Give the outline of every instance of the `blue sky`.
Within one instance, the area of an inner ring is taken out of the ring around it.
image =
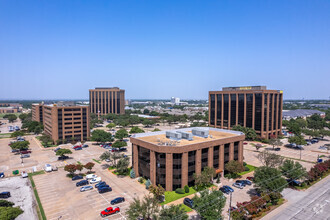
[[[256,1],[191,0],[163,1],[154,0],[78,1],[67,0],[47,1],[28,1],[0,0],[0,99],[73,99],[88,98],[88,88],[117,86],[126,90],[126,98],[140,99],[145,98],[169,98],[173,96],[184,98],[207,99],[208,90],[219,90],[225,86],[265,85],[269,88],[284,90],[284,99],[297,98],[329,98],[330,91],[330,1],[279,0],[269,1],[264,0]]]

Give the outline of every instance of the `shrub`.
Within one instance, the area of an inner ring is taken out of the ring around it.
[[[244,167],[244,171],[249,171],[250,169],[248,167]]]
[[[144,178],[140,177],[138,179],[139,184],[140,183],[144,183]]]
[[[262,139],[261,142],[267,144],[269,144],[271,142],[267,139]]]
[[[246,162],[243,162],[243,163],[244,168],[247,164]]]
[[[188,185],[185,185],[184,188],[185,193],[189,193],[189,189]]]
[[[272,206],[272,202],[271,204],[270,202],[266,204],[267,207]]]
[[[14,203],[6,200],[0,200],[0,207],[10,207],[14,206]]]
[[[184,189],[180,188],[177,188],[175,191],[176,193],[181,194],[185,194],[185,193]]]
[[[134,169],[132,168],[130,172],[130,178],[134,179],[136,176]]]
[[[149,190],[149,188],[151,184],[151,183],[150,179],[148,179],[145,184],[147,190],[148,188]]]

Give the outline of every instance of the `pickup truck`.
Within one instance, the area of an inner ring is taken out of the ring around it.
[[[100,213],[101,217],[106,217],[106,216],[120,212],[120,208],[118,207],[111,208],[113,207],[109,207],[107,208]]]

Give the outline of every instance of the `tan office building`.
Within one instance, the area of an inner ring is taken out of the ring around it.
[[[117,87],[112,87],[110,88],[100,88],[90,89],[89,92],[89,97],[90,109],[91,113],[99,114],[101,115],[105,115],[110,113],[119,114],[124,114],[125,112],[125,90],[120,89]]]
[[[268,139],[270,135],[275,135],[276,137],[281,134],[282,122],[283,92],[278,90],[267,90],[266,86],[251,86],[247,87],[226,87],[221,90],[223,91],[209,91],[209,125],[217,128],[230,129],[237,124],[245,127],[253,128],[260,137]]]
[[[32,119],[33,121],[37,121],[43,123],[43,103],[38,103],[36,104],[32,104]]]
[[[38,119],[38,114],[43,116],[44,133],[49,134],[54,141],[61,140],[72,141],[73,139],[76,141],[85,141],[90,135],[89,114],[89,106],[77,105],[67,105],[63,104],[59,105],[55,104],[49,105],[43,105],[41,111],[36,104],[36,107],[32,108],[32,115],[36,115],[33,120]]]
[[[185,128],[174,130],[135,134],[130,139],[132,146],[132,161],[133,167],[137,176],[141,176],[151,180],[152,185],[162,185],[168,192],[178,188],[182,188],[186,185],[193,186],[195,182],[193,176],[194,173],[200,174],[205,167],[214,167],[217,173],[223,173],[225,164],[231,160],[237,160],[243,164],[243,142],[245,138],[244,134],[240,132],[213,128]]]

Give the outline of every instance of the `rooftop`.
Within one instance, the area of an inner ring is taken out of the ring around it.
[[[304,109],[297,109],[295,110],[283,110],[283,117],[292,117],[290,118],[297,117],[304,117],[309,116],[315,114],[324,114],[326,113],[318,110]]]
[[[215,128],[197,127],[192,128],[185,128],[166,131],[143,133],[132,135],[132,138],[134,138],[160,146],[182,146],[206,142],[213,141],[230,137],[234,137],[244,135],[244,133],[236,131],[231,130],[227,130]],[[181,138],[169,138],[166,136],[176,133],[191,134],[192,140]],[[206,131],[207,135],[205,137],[198,135],[192,134],[193,130],[202,131]]]
[[[223,86],[222,91],[235,91],[250,90],[265,90],[268,88],[265,86],[241,86],[239,87],[224,87]]]

